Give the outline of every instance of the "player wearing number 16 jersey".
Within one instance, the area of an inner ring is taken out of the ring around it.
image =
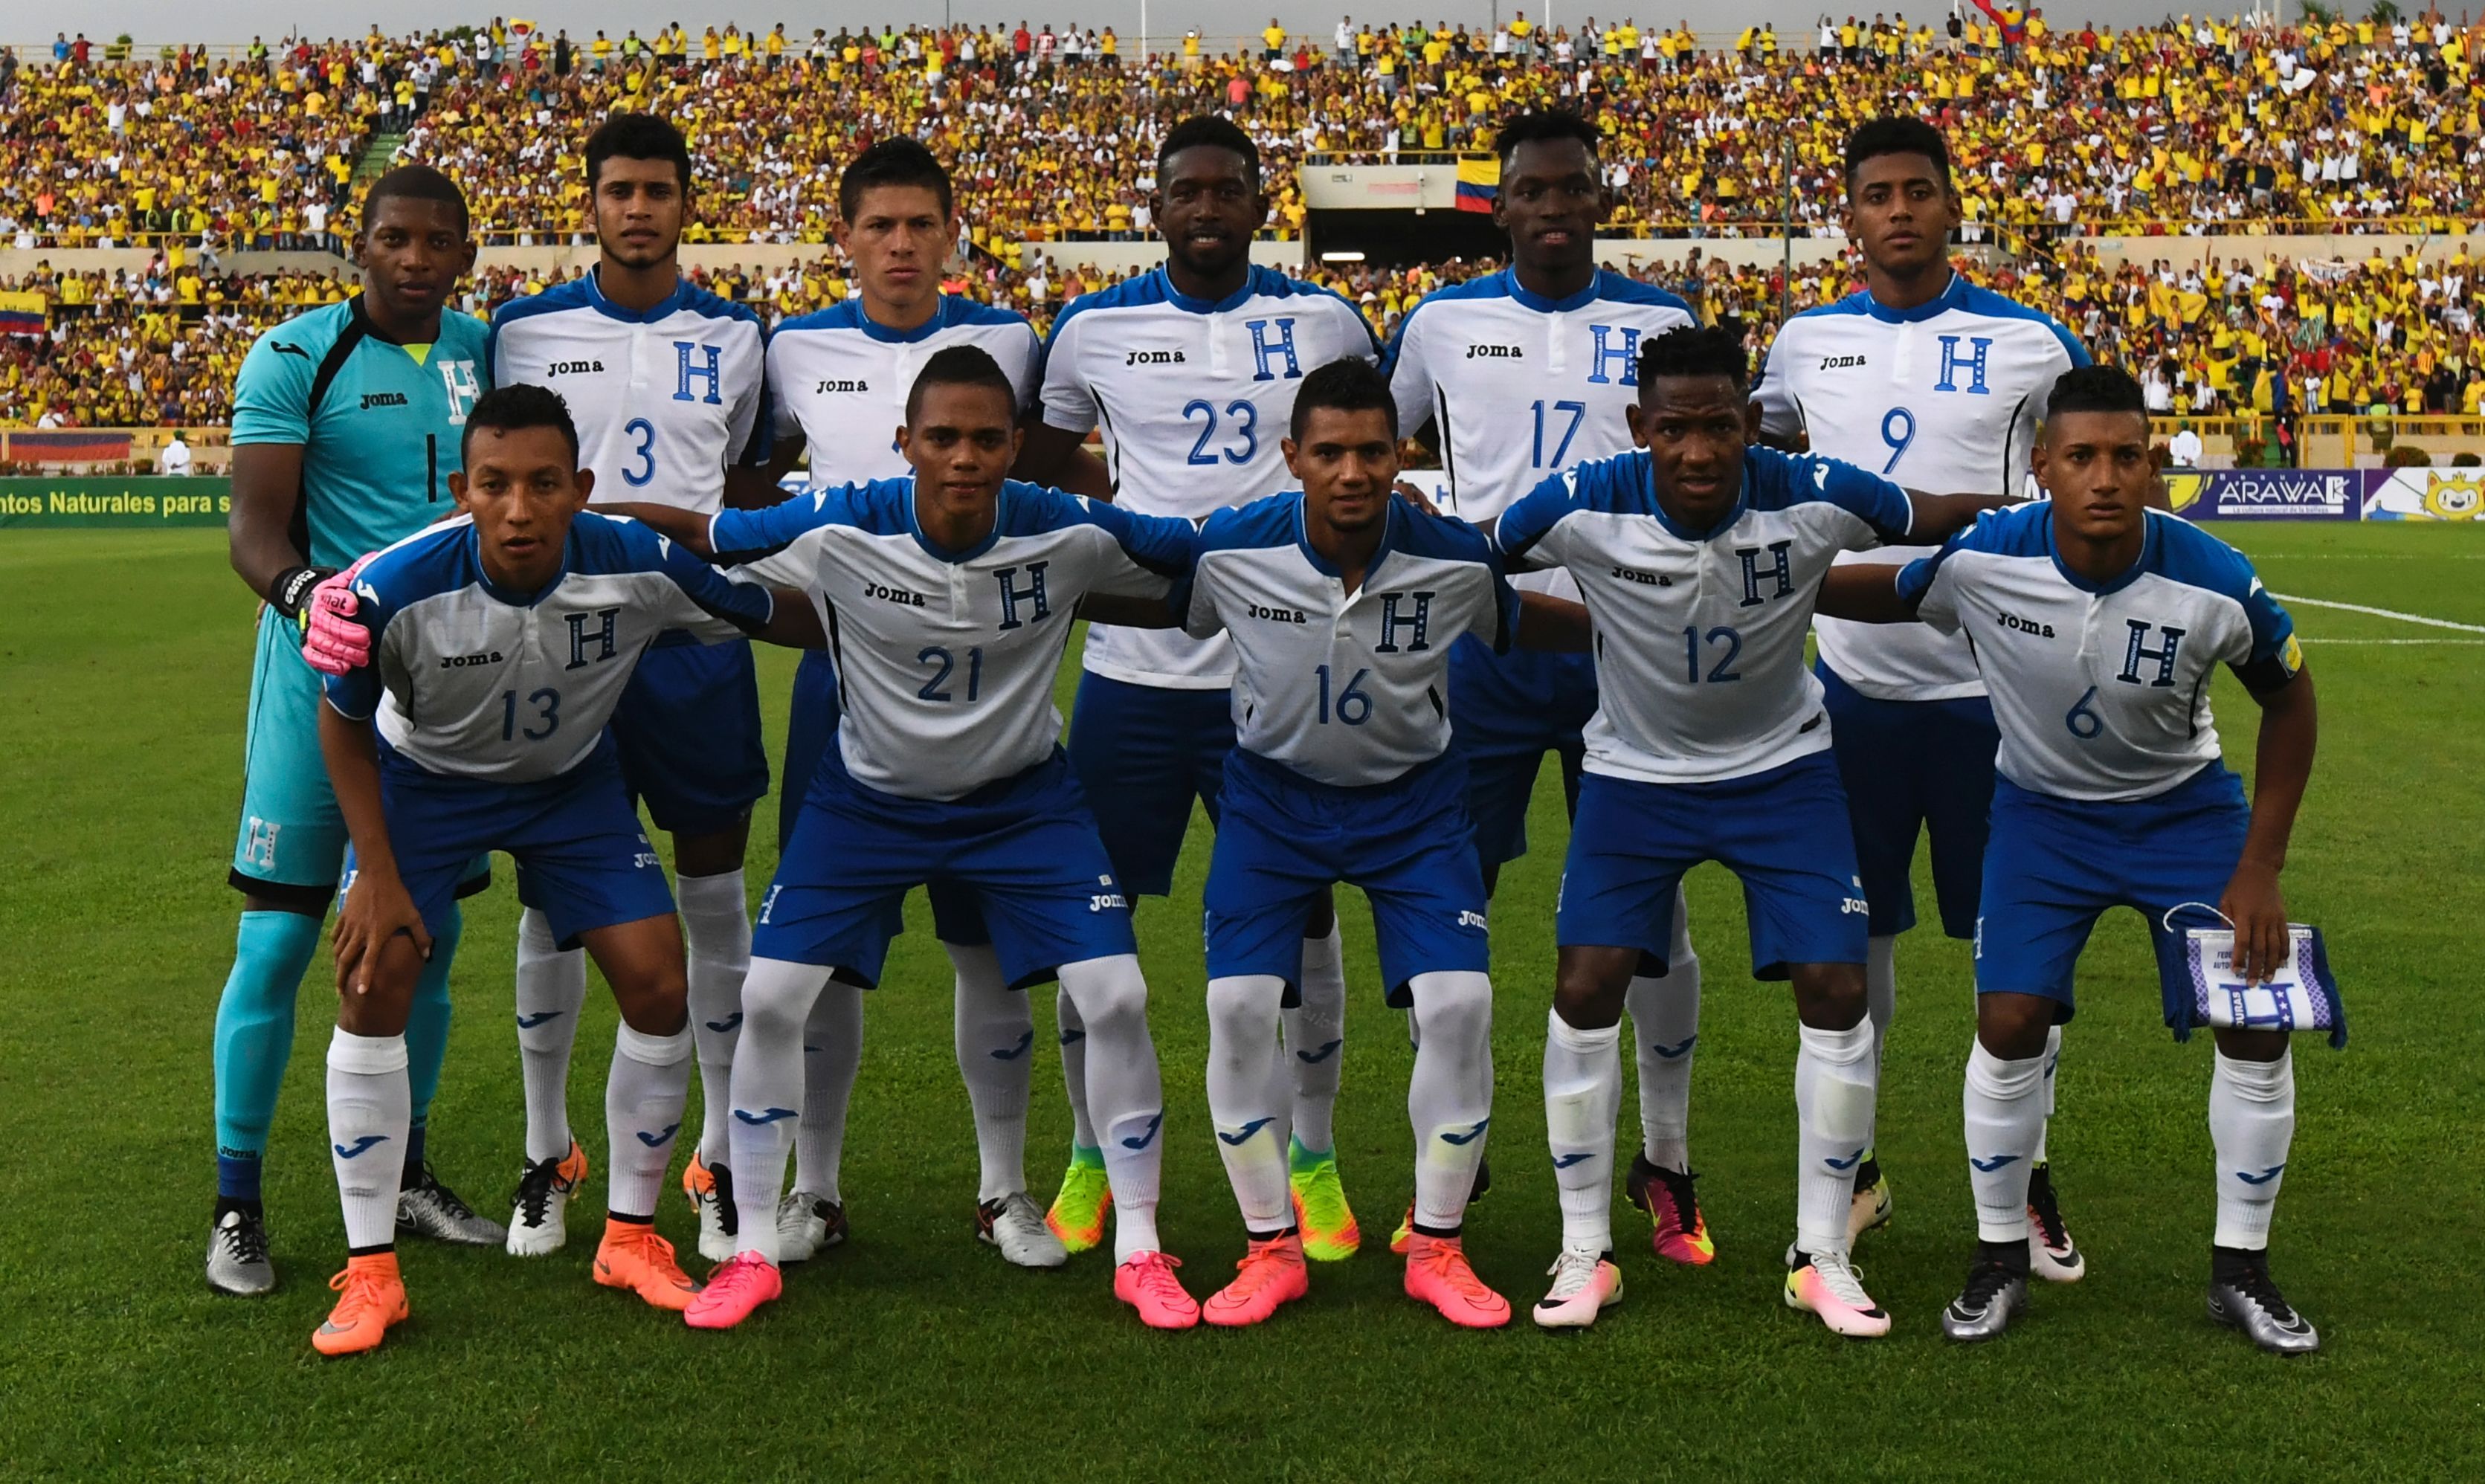
[[[1882,119],[1858,129],[1845,148],[1846,231],[1862,248],[1868,287],[1837,303],[1790,318],[1771,345],[1756,389],[1763,440],[1849,461],[1910,487],[2016,495],[2025,479],[2045,394],[2060,374],[2089,360],[2060,323],[1955,275],[1946,254],[1960,209],[1942,135],[1917,119]],[[1872,935],[1867,974],[1877,1058],[1895,1004],[1895,939],[1916,921],[1910,871],[1920,832],[1927,837],[1942,927],[1954,939],[1973,935],[1998,733],[1967,641],[1920,625],[1880,627],[1818,618],[1818,673],[1837,730],[1835,750],[1849,802]],[[2032,1202],[2035,1271],[2056,1281],[2076,1281],[2085,1265],[2056,1208],[2040,1147]],[[1888,1220],[1890,1195],[1875,1157],[1869,1152],[1856,1179],[1855,1234]],[[1900,563],[1930,553],[1903,545],[1842,557],[1843,562]],[[2057,1028],[2046,1055],[2047,1100],[2061,1045]]]
[[[671,123],[643,115],[614,114],[588,140],[585,153],[599,245],[599,262],[583,279],[506,305],[496,314],[490,346],[496,384],[533,383],[560,393],[577,420],[582,455],[606,499],[660,503],[710,515],[726,502],[765,503],[778,498],[763,470],[770,433],[764,384],[764,333],[754,313],[683,281],[676,260],[693,175],[686,144]],[[711,642],[678,632],[663,638],[640,665],[613,718],[624,776],[657,826],[673,835],[704,1115],[700,1140],[684,1181],[701,1217],[700,1252],[719,1260],[731,1255],[732,1201],[715,1168],[725,1160],[727,1084],[751,934],[742,868],[751,807],[768,789],[752,661],[746,639]],[[545,913],[530,909],[520,923],[517,1009],[528,1108],[527,1157],[507,1244],[514,1255],[547,1254],[562,1244],[561,1205],[579,1172],[566,1125],[565,1075],[586,977],[583,957],[552,935]]]
[[[1552,472],[1631,448],[1626,415],[1638,389],[1637,357],[1643,341],[1694,322],[1689,307],[1672,294],[1596,267],[1593,231],[1606,210],[1595,128],[1570,113],[1550,110],[1508,119],[1497,137],[1502,177],[1494,211],[1511,237],[1511,268],[1430,294],[1405,319],[1389,352],[1388,367],[1402,425],[1439,451],[1448,480],[1442,509],[1474,522],[1489,521]],[[1469,769],[1469,803],[1488,893],[1503,863],[1525,852],[1528,808],[1544,753],[1559,757],[1567,803],[1576,801],[1582,755],[1581,729],[1597,709],[1596,673],[1587,656],[1519,651],[1496,655],[1472,636],[1457,646],[1451,717]],[[1652,1217],[1655,1251],[1677,1262],[1707,1264],[1714,1251],[1694,1195],[1687,1149],[1689,1089],[1699,1012],[1701,965],[1679,920],[1665,958],[1634,978],[1628,1004],[1635,1032],[1643,1139],[1625,1183],[1629,1199]],[[1519,586],[1575,597],[1577,584],[1557,569],[1518,577]]]

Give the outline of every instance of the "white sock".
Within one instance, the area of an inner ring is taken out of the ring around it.
[[[743,986],[747,1034],[737,1045],[732,1072],[732,1123],[729,1157],[738,1218],[737,1252],[753,1253],[774,1263],[778,1255],[776,1211],[781,1191],[787,1147],[794,1126],[806,1117],[803,1036],[816,998],[830,983],[828,968],[763,958],[753,959]]]
[[[1434,972],[1415,976],[1409,984],[1415,1013],[1425,1028],[1410,1078],[1407,1106],[1417,1151],[1413,1224],[1434,1232],[1458,1231],[1486,1148],[1492,1095],[1491,988],[1488,975],[1480,972]]]
[[[1702,966],[1687,934],[1687,908],[1678,891],[1667,975],[1632,977],[1625,1004],[1633,1026],[1644,1154],[1652,1164],[1688,1174],[1687,1120],[1701,996]]]
[[[1292,1080],[1292,1137],[1313,1152],[1326,1152],[1334,1148],[1333,1115],[1341,1079],[1346,987],[1339,925],[1333,921],[1325,936],[1303,938],[1298,984],[1299,1007],[1282,1011],[1282,1040]]]
[[[1101,1147],[1089,1112],[1086,1073],[1087,1032],[1070,993],[1065,986],[1056,993],[1056,1011],[1060,1059],[1063,1066],[1065,1094],[1073,1118],[1074,1147],[1091,1149]]]
[[[1610,1215],[1614,1132],[1619,1095],[1619,1025],[1597,1029],[1572,1028],[1556,1010],[1549,1012],[1543,1075],[1549,1146],[1559,1190],[1565,1247],[1605,1253],[1613,1249]]]
[[[2295,1089],[2290,1049],[2272,1062],[2242,1061],[2216,1054],[2208,1115],[2217,1166],[2215,1246],[2253,1251],[2265,1249],[2295,1123]]]
[[[1854,1174],[1871,1132],[1877,1075],[1871,1053],[1874,1036],[1868,1017],[1842,1032],[1799,1025],[1800,1042],[1794,1081],[1799,1129],[1797,1245],[1805,1254],[1844,1255],[1849,1248],[1848,1224]]]
[[[1160,1248],[1156,1221],[1161,1177],[1163,1110],[1158,1060],[1146,1020],[1146,985],[1135,955],[1120,955],[1060,966],[1061,990],[1073,1001],[1095,1054],[1084,1058],[1088,1104],[1102,1126],[1102,1151],[1115,1207],[1116,1264]]]
[[[830,1201],[841,1202],[841,1156],[852,1094],[860,1066],[863,1030],[863,988],[831,979],[819,991],[801,1035],[804,1085],[801,1116],[794,1132],[795,1189]],[[737,1169],[737,1193],[742,1188]]]
[[[743,1021],[742,985],[750,960],[751,934],[743,871],[737,869],[708,877],[678,877],[676,886],[687,954],[688,1001],[701,1084],[703,1121],[698,1147],[703,1164],[728,1163],[730,1077],[736,1040]]]
[[[515,974],[515,1004],[526,1115],[526,1156],[531,1162],[566,1156],[573,1139],[566,1107],[567,1075],[587,988],[587,967],[584,950],[559,951],[548,918],[539,908],[525,907],[520,917]]]
[[[625,1023],[619,1025],[606,1093],[609,1148],[608,1211],[614,1215],[651,1221],[682,1121],[694,1046],[688,1028],[668,1037],[636,1031]]]
[[[2027,1201],[2031,1172],[2043,1132],[2043,1057],[2015,1060],[1999,1059],[1978,1040],[1973,1043],[1966,1070],[1963,1099],[1965,1136],[1980,1241],[2024,1242],[2028,1236]]]
[[[1237,976],[1211,980],[1206,990],[1210,1039],[1206,1077],[1208,1101],[1221,1157],[1247,1230],[1255,1237],[1268,1238],[1295,1224],[1290,1200],[1285,1049],[1280,1043],[1279,1019],[1285,981],[1275,976]]]
[[[405,1037],[364,1037],[337,1028],[327,1055],[327,1105],[333,1163],[341,1201],[347,1246],[357,1252],[391,1247],[395,1241],[396,1205],[410,1120],[411,1095]]]
[[[955,975],[954,1044],[958,1066],[970,1101],[979,1158],[979,1201],[990,1201],[1025,1189],[1024,1154],[1034,1029],[1025,994],[1008,988],[993,947],[943,944]]]
[[[2035,1164],[2044,1164],[2048,1159],[2047,1149],[2050,1122],[2055,1111],[2058,1081],[2058,1071],[2062,1037],[2062,1027],[2057,1024],[2049,1027],[2044,1057],[2043,1081],[2043,1115],[2045,1121],[2040,1127],[2033,1159]]]

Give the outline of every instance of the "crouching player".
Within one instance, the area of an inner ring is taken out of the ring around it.
[[[2316,748],[2316,703],[2289,615],[2268,595],[2244,555],[2188,522],[2150,510],[2149,423],[2140,386],[2117,368],[2068,371],[2054,384],[2032,463],[2049,499],[1988,517],[1892,578],[1888,567],[1841,567],[1830,579],[1821,610],[1874,622],[1918,617],[1945,632],[1966,632],[1992,700],[2002,738],[1977,937],[1978,1025],[1962,1098],[1980,1243],[1966,1285],[1942,1317],[1951,1338],[1976,1341],[2003,1334],[2027,1304],[2029,1173],[2043,1139],[2046,1035],[2074,1014],[2074,966],[2100,914],[2123,904],[2146,917],[2159,957],[2166,1022],[2181,1031],[2193,1022],[2169,913],[2185,904],[2212,904],[2235,929],[2235,963],[2246,982],[2264,980],[2291,950],[2279,877]],[[2284,1032],[2219,1028],[2207,1116],[2215,1153],[2216,1211],[2207,1303],[2211,1316],[2278,1354],[2313,1351],[2319,1336],[2271,1281],[2265,1248],[2296,1118],[2292,1064]],[[2218,664],[2229,665],[2262,712],[2252,802],[2224,763],[2207,691]]]
[[[844,709],[834,745],[823,755],[760,910],[732,1079],[732,1166],[741,1214],[735,1257],[716,1270],[685,1319],[695,1328],[728,1329],[781,1293],[776,1221],[791,1122],[804,1113],[803,1028],[831,976],[869,986],[879,981],[899,902],[915,886],[938,882],[977,902],[1005,980],[1017,988],[1057,978],[1089,1035],[1084,1079],[1116,1209],[1114,1292],[1154,1328],[1190,1328],[1200,1316],[1156,1235],[1163,1104],[1128,903],[1063,748],[1052,685],[1080,600],[1091,592],[1161,601],[1189,569],[1197,531],[1188,521],[1153,518],[1005,477],[1019,445],[1015,386],[986,350],[960,344],[932,353],[911,387],[898,441],[913,475],[815,491],[764,510],[699,515],[650,506],[642,515],[693,549],[725,560],[749,559],[751,576],[802,586],[829,616]]]
[[[724,576],[645,527],[584,512],[593,476],[577,467],[577,434],[561,399],[543,388],[510,385],[483,395],[467,418],[452,493],[464,517],[407,538],[362,564],[348,596],[323,587],[309,652],[323,670],[343,658],[351,666],[329,676],[319,728],[323,757],[353,844],[335,940],[341,1006],[327,1065],[330,1133],[350,1257],[332,1285],[342,1294],[313,1344],[328,1356],[371,1350],[409,1310],[391,1238],[410,1110],[405,1031],[414,985],[469,863],[492,850],[511,853],[563,937],[578,936],[612,982],[622,1018],[606,1096],[611,1164],[608,1227],[592,1267],[596,1281],[678,1311],[696,1294],[651,1221],[681,1117],[692,1062],[682,939],[662,870],[627,798],[606,723],[643,650],[669,628],[816,646],[824,641],[811,606]]]

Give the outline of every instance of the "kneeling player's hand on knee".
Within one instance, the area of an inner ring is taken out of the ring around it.
[[[420,913],[403,885],[392,875],[382,877],[366,870],[357,873],[341,904],[334,941],[339,992],[358,996],[369,994],[379,979],[381,957],[391,940],[401,933],[410,938],[418,954],[427,960],[433,944]]]
[[[321,673],[342,675],[369,663],[371,638],[369,628],[355,618],[361,605],[351,586],[368,556],[317,585],[305,607],[306,630],[302,650],[306,662]]]
[[[2257,984],[2269,979],[2282,963],[2290,948],[2290,931],[2276,869],[2248,860],[2238,866],[2224,893],[2218,908],[2232,925],[2234,936],[2233,966],[2248,984]]]

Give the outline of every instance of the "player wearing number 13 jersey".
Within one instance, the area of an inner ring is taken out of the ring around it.
[[[661,504],[710,515],[729,501],[764,503],[778,497],[762,469],[770,444],[762,328],[753,313],[683,281],[676,261],[693,175],[687,146],[672,124],[644,115],[614,114],[585,148],[600,259],[582,279],[503,307],[495,318],[490,348],[497,385],[542,384],[564,397],[579,427],[582,459],[605,499]],[[670,633],[640,663],[612,721],[625,778],[658,827],[672,834],[689,961],[690,1000],[701,1071],[703,1125],[685,1184],[702,1218],[701,1254],[729,1257],[732,1204],[714,1169],[725,1158],[727,1085],[751,930],[741,866],[751,806],[769,787],[750,644]],[[582,955],[560,947],[522,882],[517,1007],[528,1089],[527,1162],[508,1242],[513,1254],[550,1253],[562,1242],[559,1204],[571,1182],[563,1083],[585,981]]]
[[[1856,130],[1845,149],[1847,234],[1863,248],[1866,289],[1789,320],[1771,346],[1756,390],[1763,440],[1849,461],[1910,487],[2015,495],[2026,478],[2045,394],[2060,374],[2089,360],[2060,323],[1955,275],[1946,254],[1960,209],[1941,134],[1914,119],[1882,119]],[[1836,752],[1851,811],[1872,937],[1867,974],[1877,1050],[1894,1010],[1896,937],[1915,924],[1911,865],[1920,832],[1927,836],[1943,931],[1960,940],[1973,934],[1998,735],[1966,640],[1918,625],[1864,626],[1823,616],[1817,622],[1819,675],[1837,729]],[[2077,1280],[2085,1264],[2062,1222],[2040,1154],[2034,1200],[2036,1272],[2060,1282]],[[1849,1224],[1857,1234],[1888,1219],[1891,1197],[1875,1157],[1867,1153]],[[1841,560],[1897,564],[1930,553],[1923,548],[1898,545]],[[2048,1097],[2061,1038],[2057,1030],[2047,1060]]]

